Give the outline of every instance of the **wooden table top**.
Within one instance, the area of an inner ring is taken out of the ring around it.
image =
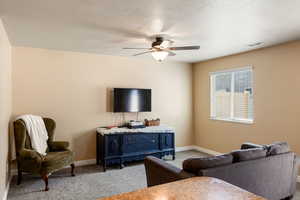
[[[178,181],[160,185],[147,188],[127,193],[118,194],[110,197],[103,198],[100,200],[267,200],[263,198],[219,179],[207,177],[195,177],[191,178]]]

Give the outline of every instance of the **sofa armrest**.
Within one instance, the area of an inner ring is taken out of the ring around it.
[[[162,160],[152,156],[149,156],[145,158],[145,166],[147,179],[147,183],[148,187],[156,185],[162,184],[179,180],[192,177],[196,175],[189,173],[166,162]]]
[[[27,149],[23,149],[19,151],[19,156],[21,159],[28,160],[34,160],[38,162],[41,162],[43,159],[42,155],[41,155],[37,152],[33,150]]]
[[[52,141],[54,142],[49,142],[49,145],[48,143],[51,152],[59,151],[63,151],[67,150],[69,146],[69,142],[63,141]]]
[[[247,143],[243,143],[241,146],[241,149],[245,149],[256,148],[264,148],[264,146],[262,145],[252,143],[246,142]]]
[[[298,170],[299,172],[300,162],[300,157],[295,154],[294,157],[293,167],[292,182],[291,187],[291,191],[290,193],[294,195],[296,191],[297,184]]]

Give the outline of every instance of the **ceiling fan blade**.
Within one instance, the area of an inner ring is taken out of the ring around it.
[[[153,51],[152,49],[151,51],[142,52],[142,53],[135,54],[132,56],[137,56],[149,53],[152,53]]]
[[[200,49],[200,46],[183,46],[181,47],[173,47],[167,48],[170,50],[196,50]]]
[[[163,50],[166,51],[169,53],[168,56],[175,56],[176,54],[171,51],[167,50]]]
[[[136,49],[137,50],[142,49],[146,49],[147,50],[151,48],[134,48],[126,47],[122,49],[134,49],[132,50]]]

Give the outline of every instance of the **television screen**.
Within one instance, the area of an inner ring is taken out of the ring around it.
[[[144,89],[124,88],[114,88],[114,112],[151,112],[151,89]]]

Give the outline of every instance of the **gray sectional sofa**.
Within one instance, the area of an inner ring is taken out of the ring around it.
[[[195,176],[205,176],[218,178],[244,189],[253,193],[272,200],[285,199],[291,199],[296,190],[296,185],[298,172],[299,160],[294,153],[290,151],[288,144],[284,142],[279,142],[269,145],[260,145],[248,143],[244,143],[239,150],[233,151],[227,154],[202,158],[192,158],[188,159],[183,162],[183,169],[178,168],[158,158],[150,156],[145,158],[145,166],[148,186],[152,186],[170,182]]]

